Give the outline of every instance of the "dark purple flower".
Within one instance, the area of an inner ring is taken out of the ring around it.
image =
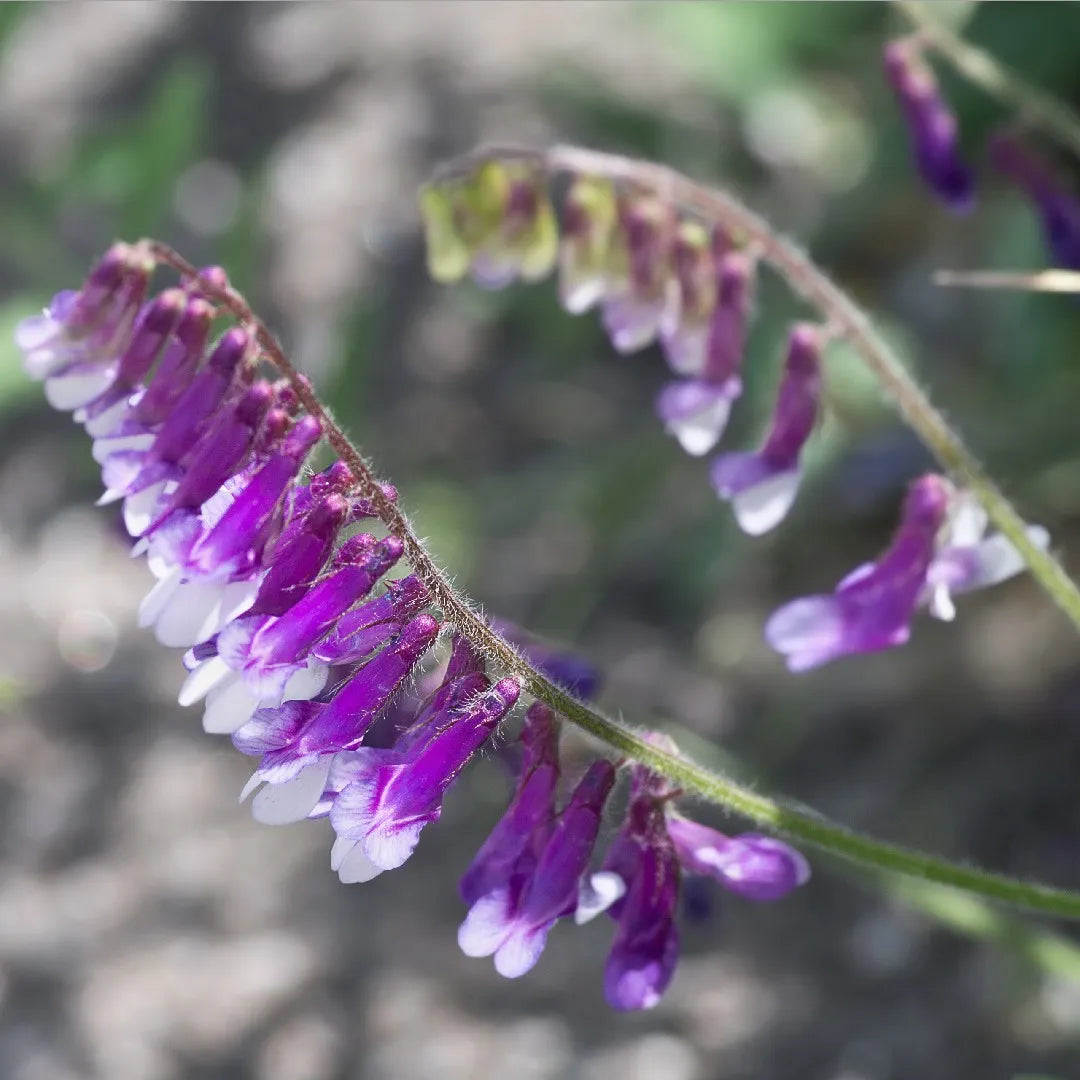
[[[609,909],[617,924],[615,936],[605,969],[605,996],[612,1007],[623,1012],[655,1007],[673,976],[679,955],[679,938],[675,917],[679,893],[680,873],[678,857],[667,830],[664,802],[643,784],[631,799],[625,824],[604,863],[604,870],[618,875],[626,884],[626,894]]]
[[[265,824],[283,824],[301,820],[312,813],[326,789],[334,757],[343,751],[355,751],[374,722],[384,713],[435,639],[440,626],[430,615],[419,615],[390,644],[346,680],[327,701],[289,700],[276,707],[258,709],[247,723],[233,733],[233,744],[244,753],[262,757],[241,798],[265,783],[253,801],[253,816]]]
[[[250,344],[248,334],[234,328],[224,335],[207,362],[178,401],[175,408],[155,432],[149,431],[151,441],[147,450],[115,448],[116,438],[104,437],[97,440],[107,452],[102,473],[106,491],[98,501],[99,505],[146,492],[139,504],[156,503],[168,483],[174,486],[183,478],[182,462],[221,406],[232,386],[237,369]],[[123,439],[128,426],[114,410],[119,438]],[[130,409],[126,402],[121,402],[124,410]]]
[[[916,42],[909,38],[889,42],[884,49],[885,74],[902,107],[911,137],[913,150],[919,170],[932,191],[954,212],[966,212],[974,203],[974,182],[971,172],[959,156],[956,120],[943,99],[932,71],[924,59]]]
[[[404,623],[428,604],[431,598],[427,588],[414,574],[389,583],[384,594],[345,613],[336,623],[332,630],[312,651],[312,656],[326,664],[351,664],[363,659],[399,630]]]
[[[701,456],[709,452],[720,439],[726,426],[732,405],[741,393],[742,385],[738,376],[719,383],[701,379],[690,379],[669,383],[663,388],[656,401],[656,411],[667,432],[675,436],[684,450],[693,456]]]
[[[1046,242],[1055,266],[1070,269],[1080,269],[1080,199],[1066,188],[1049,164],[1019,137],[1010,133],[999,133],[992,138],[990,144],[990,157],[996,167],[1021,187],[1035,204],[1041,219]]]
[[[983,540],[987,518],[972,496],[956,492],[944,478],[930,474],[913,482],[904,503],[901,522],[890,547],[878,561],[861,566],[844,578],[830,595],[805,597],[788,603],[774,613],[766,625],[765,637],[774,648],[786,656],[789,670],[802,671],[846,655],[875,652],[904,644],[910,635],[910,624],[919,606],[926,604],[937,618],[953,618],[952,594],[996,584],[1021,571],[1025,564],[1013,545],[1000,533]],[[1050,537],[1040,526],[1031,526],[1028,531],[1032,543],[1045,547]]]
[[[575,789],[532,866],[519,880],[497,884],[474,901],[458,933],[459,944],[466,956],[493,956],[497,972],[512,979],[527,973],[538,961],[550,929],[559,918],[572,914],[577,906],[582,878],[587,870],[599,828],[603,806],[615,780],[615,767],[605,759],[593,762]]]
[[[667,828],[682,867],[686,872],[712,877],[727,889],[749,899],[761,901],[779,899],[810,879],[810,867],[805,858],[797,851],[779,840],[753,833],[729,837],[715,830],[673,813],[668,819]]]
[[[717,301],[717,269],[719,261],[730,247],[727,237],[717,228],[711,233],[696,221],[681,221],[677,227],[672,245],[671,262],[677,289],[677,304],[672,306],[660,330],[660,340],[670,367],[678,375],[689,378],[700,377],[705,367],[712,315]]]
[[[520,738],[523,754],[516,790],[506,811],[478,852],[461,880],[459,890],[463,900],[470,905],[496,889],[520,886],[535,865],[537,855],[547,841],[555,814],[555,799],[559,776],[558,747],[558,723],[552,710],[542,702],[534,702],[528,710]]]
[[[739,526],[750,535],[759,535],[776,526],[784,517],[794,501],[801,478],[800,457],[802,449],[813,430],[818,414],[822,387],[820,329],[809,324],[798,324],[791,332],[783,377],[780,385],[771,429],[761,449],[753,453],[739,452],[720,455],[711,466],[712,482],[721,498],[730,500]]]
[[[413,744],[406,753],[372,750],[357,750],[348,766],[351,779],[339,791],[330,810],[330,820],[338,837],[331,860],[355,880],[401,866],[413,852],[423,827],[441,817],[442,797],[475,752],[482,746],[516,702],[521,689],[516,679],[504,679],[471,700],[437,726],[426,740]]]

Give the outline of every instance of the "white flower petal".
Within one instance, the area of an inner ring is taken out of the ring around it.
[[[178,701],[181,706],[189,706],[200,700],[234,674],[219,656],[213,656],[200,663],[190,671],[181,688]]]
[[[306,819],[323,794],[333,755],[327,753],[315,763],[305,767],[295,778],[280,784],[266,784],[256,793],[252,803],[252,813],[255,820],[263,824],[274,825],[290,824]]]
[[[626,881],[619,875],[610,871],[599,871],[583,878],[580,887],[577,907],[574,914],[574,920],[577,925],[583,925],[608,909],[626,893]]]
[[[736,520],[744,532],[752,536],[760,536],[780,523],[789,511],[796,497],[802,476],[798,470],[791,470],[776,475],[737,494],[731,500]]]

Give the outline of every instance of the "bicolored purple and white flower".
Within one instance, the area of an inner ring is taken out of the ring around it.
[[[102,505],[121,499],[137,502],[155,505],[167,489],[175,488],[185,474],[184,463],[205,430],[209,428],[227,396],[234,387],[234,380],[252,342],[244,331],[234,328],[222,336],[201,371],[196,375],[171,412],[156,430],[125,418],[132,399],[122,400],[112,407],[113,418],[104,413],[97,418],[108,420],[109,434],[95,439],[95,447],[101,446],[105,492],[97,502]],[[140,433],[150,436],[149,446],[141,447]],[[115,446],[118,440],[126,440],[127,446]],[[142,493],[142,500],[133,499]]]
[[[725,254],[719,261],[716,300],[711,312],[702,368],[698,377],[667,384],[657,398],[656,410],[667,432],[675,437],[686,452],[694,456],[701,456],[709,452],[723,436],[733,404],[742,393],[742,382],[739,375],[751,305],[754,262],[746,253],[736,251]]]
[[[699,223],[685,220],[676,227],[671,250],[671,267],[676,286],[677,303],[672,305],[660,329],[660,341],[669,366],[675,374],[688,378],[700,377],[705,368],[712,316],[717,300],[717,269],[719,261],[730,248],[729,239],[717,228],[711,232]]]
[[[558,261],[558,294],[563,307],[571,314],[582,314],[601,301],[608,292],[611,250],[616,234],[618,206],[613,184],[604,179],[578,175],[573,179],[563,200]]]
[[[341,752],[359,748],[367,731],[388,708],[438,635],[439,623],[426,613],[411,620],[396,638],[352,674],[323,701],[290,699],[275,707],[262,707],[232,733],[234,745],[243,753],[260,756],[260,761],[241,798],[260,788],[252,806],[256,819],[269,824],[283,824],[305,819],[315,810],[325,792],[333,759]]]
[[[920,606],[928,603],[933,614],[946,619],[953,617],[952,594],[1002,582],[1024,568],[1022,559],[1007,538],[997,535],[983,539],[987,519],[966,494],[960,496],[945,478],[931,474],[915,480],[906,496],[899,527],[888,550],[879,560],[859,567],[840,582],[832,594],[800,598],[783,606],[770,617],[764,632],[770,645],[785,656],[790,671],[803,671],[847,655],[870,653],[902,645],[909,639],[912,621]],[[1050,540],[1044,529],[1031,526],[1030,539],[1043,546]]]
[[[335,551],[330,571],[279,616],[263,613],[243,614],[231,620],[216,636],[216,655],[205,659],[191,671],[181,692],[181,703],[187,705],[206,697],[204,729],[211,733],[230,734],[246,724],[257,709],[279,705],[292,688],[291,696],[310,697],[313,693],[296,694],[296,678],[308,691],[321,691],[329,666],[311,655],[312,648],[333,629],[340,616],[365,596],[402,555],[402,542],[393,536],[378,542],[369,534],[357,534]],[[333,517],[326,524],[327,529],[337,528]]]
[[[121,356],[129,343],[132,330],[147,292],[152,266],[136,248],[123,243],[114,245],[91,270],[80,291],[59,292],[42,314],[22,320],[15,332],[16,343],[24,357],[24,368],[30,377],[43,381],[47,400],[56,410],[73,411],[107,391],[117,377]]]
[[[780,899],[809,880],[811,873],[809,863],[802,854],[782,841],[755,833],[746,833],[732,837],[672,812],[668,817],[667,828],[683,870],[688,873],[711,877],[729,891],[754,901],[766,901]]]
[[[559,732],[557,717],[545,703],[537,701],[532,704],[527,712],[519,739],[522,754],[515,792],[507,809],[479,850],[460,881],[459,890],[463,900],[470,906],[497,889],[520,889],[520,885],[531,872],[550,834],[556,811],[555,802],[560,773],[558,750]]]
[[[619,197],[618,202],[618,242],[609,258],[610,271],[601,304],[601,320],[616,351],[626,354],[642,349],[656,338],[677,302],[677,286],[669,271],[669,257],[674,223],[669,208],[658,199]]]
[[[303,417],[288,433],[277,448],[259,464],[228,482],[198,510],[175,510],[154,530],[149,542],[150,566],[160,578],[140,606],[139,625],[152,626],[162,644],[187,647],[210,636],[251,603],[258,584],[253,578],[260,568],[261,551],[272,530],[283,499],[307,455],[321,436],[321,425],[314,417]]]
[[[506,678],[471,698],[441,722],[432,724],[428,738],[411,743],[406,751],[358,750],[346,765],[348,780],[333,800],[328,817],[338,837],[332,852],[332,865],[356,881],[401,866],[413,852],[424,827],[441,817],[443,796],[467,763],[483,745],[517,702],[521,687],[516,679]]]
[[[505,882],[492,882],[487,891],[474,899],[457,937],[464,954],[475,957],[493,956],[497,973],[512,979],[526,974],[538,961],[550,931],[558,919],[574,914],[601,822],[603,807],[615,779],[615,768],[610,761],[600,760],[591,764],[552,827],[543,819],[521,835],[526,845]]]
[[[985,511],[974,496],[968,492],[959,492],[954,498],[949,521],[927,575],[926,586],[920,599],[934,617],[950,622],[955,616],[954,596],[1001,583],[1022,572],[1026,565],[1020,553],[1009,539],[1001,533],[986,534],[989,522]],[[1027,526],[1027,538],[1037,547],[1047,550],[1050,540],[1049,532],[1041,526]]]
[[[885,75],[900,104],[907,123],[917,165],[925,181],[934,193],[953,211],[959,213],[969,210],[974,202],[974,180],[971,172],[960,156],[958,141],[958,125],[942,96],[933,72],[923,57],[917,41],[912,38],[889,41],[884,50]]]
[[[730,501],[738,524],[749,535],[761,535],[778,525],[795,501],[802,475],[800,460],[802,449],[813,431],[819,412],[822,386],[820,329],[810,324],[798,324],[792,329],[770,432],[761,448],[754,452],[734,452],[719,455],[711,466],[711,478],[719,497]]]

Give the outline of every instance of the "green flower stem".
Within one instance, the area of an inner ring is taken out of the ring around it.
[[[1029,85],[1002,65],[991,55],[967,43],[958,35],[942,24],[931,14],[932,5],[914,0],[894,0],[895,5],[917,29],[920,39],[964,77],[990,95],[1016,109],[1021,120],[1041,130],[1075,155],[1080,156],[1080,117],[1053,96]]]
[[[1080,920],[1080,894],[1040,884],[1019,881],[858,834],[807,809],[769,798],[676,754],[658,748],[631,727],[606,716],[560,689],[533,668],[514,648],[490,628],[482,614],[454,588],[424,547],[399,506],[385,497],[370,466],[322,405],[306,379],[293,367],[277,340],[238,292],[203,281],[202,290],[256,336],[266,358],[288,379],[306,411],[321,420],[326,438],[354,474],[359,492],[371,499],[388,531],[400,539],[413,570],[427,585],[445,621],[481,651],[497,668],[518,679],[525,691],[544,702],[613,751],[656,770],[684,790],[770,830],[870,870],[895,872],[1045,915]],[[197,278],[197,268],[166,245],[147,240],[141,244],[160,263],[172,267],[188,280]]]

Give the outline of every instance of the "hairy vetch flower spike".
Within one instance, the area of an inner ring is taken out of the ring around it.
[[[406,543],[412,536],[387,509],[397,491],[375,482],[355,456],[312,474],[308,461],[324,439],[341,450],[340,436],[301,376],[267,346],[268,333],[216,266],[195,272],[172,253],[163,260],[182,269],[182,284],[149,294],[157,246],[116,244],[91,271],[80,291],[59,294],[42,315],[25,320],[15,333],[29,375],[45,382],[47,398],[86,428],[105,483],[101,503],[119,503],[135,556],[144,556],[154,582],[139,608],[139,621],[164,644],[185,650],[181,705],[201,705],[205,731],[225,735],[256,764],[243,792],[257,821],[273,826],[325,817],[335,832],[329,863],[344,883],[365,882],[408,861],[425,828],[439,820],[445,794],[513,712],[528,677],[489,673],[486,659],[448,618],[433,574]],[[627,819],[599,870],[592,866],[620,766],[600,757],[560,796],[559,718],[546,703],[532,701],[517,741],[520,767],[511,803],[461,880],[468,909],[458,942],[470,956],[492,956],[498,973],[517,978],[538,963],[551,928],[563,918],[582,924],[606,908],[618,922],[606,979],[608,998],[620,1009],[654,1005],[673,973],[678,941],[672,915],[682,868],[712,876],[732,891],[757,899],[775,898],[806,879],[805,863],[785,846],[754,835],[730,838],[673,815],[674,792],[650,772],[635,767]],[[542,174],[529,164],[495,163],[423,194],[432,272],[447,280],[469,273],[487,287],[546,273],[558,258],[571,307],[598,302],[619,348],[637,347],[659,334],[679,372],[730,398],[736,395],[753,265],[725,239],[694,228],[659,200],[638,198],[581,177],[570,187],[561,241]],[[494,619],[492,623],[532,669],[580,699],[596,694],[599,677],[590,664]],[[951,591],[973,586],[988,570],[954,552],[934,582],[936,611]],[[803,428],[786,405],[766,449],[786,468],[797,456]],[[289,376],[275,381],[257,377],[266,358]],[[381,516],[390,534],[362,531],[364,522]],[[225,314],[236,319],[211,340]]]

